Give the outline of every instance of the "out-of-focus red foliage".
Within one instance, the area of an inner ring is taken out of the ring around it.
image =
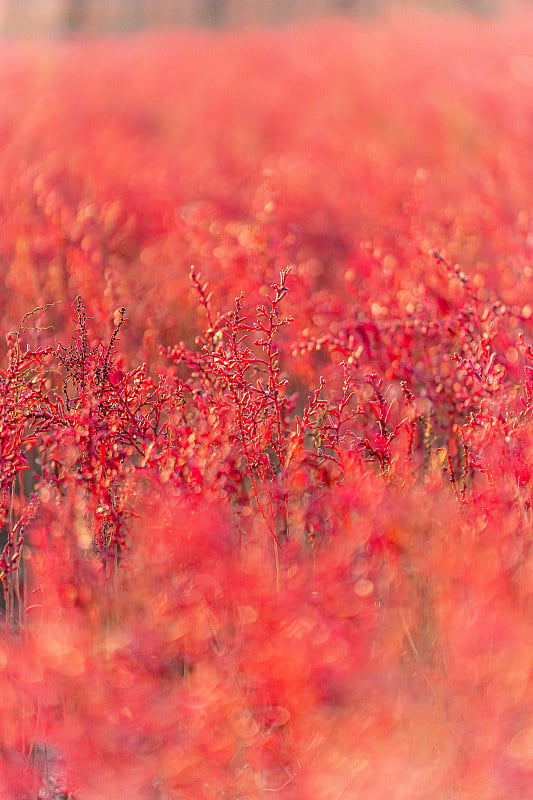
[[[285,798],[393,797],[397,800],[519,800],[530,795],[533,775],[533,552],[532,548],[533,410],[532,262],[533,15],[520,6],[496,18],[416,14],[288,29],[6,45],[0,68],[0,323],[7,337],[0,370],[0,574],[5,598],[0,635],[0,795],[7,800],[243,800],[275,795]]]

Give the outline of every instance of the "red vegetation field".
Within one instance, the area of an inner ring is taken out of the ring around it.
[[[0,353],[1,574],[5,597],[0,638],[0,796],[5,800],[248,800],[273,796],[293,800],[522,800],[533,797],[533,149],[533,11],[519,6],[495,18],[411,15],[266,31],[153,35],[128,40],[4,43],[0,71],[0,321],[7,343]]]

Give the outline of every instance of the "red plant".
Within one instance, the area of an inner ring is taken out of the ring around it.
[[[144,800],[367,797],[507,800],[530,792],[533,719],[532,549],[533,377],[531,226],[531,13],[524,8],[492,18],[393,16],[367,22],[329,23],[288,31],[151,35],[124,40],[10,44],[0,69],[2,105],[0,323],[8,334],[0,372],[0,573],[5,597],[0,634],[0,795],[8,800]]]

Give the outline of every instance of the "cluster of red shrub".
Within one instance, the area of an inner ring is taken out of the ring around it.
[[[0,374],[0,512],[4,545],[0,566],[5,599],[0,636],[0,795],[7,800],[247,800],[274,795],[289,799],[390,798],[397,800],[517,800],[531,796],[533,773],[533,262],[533,73],[531,9],[521,7],[496,18],[410,16],[288,29],[6,45],[0,68],[1,325],[7,335]]]

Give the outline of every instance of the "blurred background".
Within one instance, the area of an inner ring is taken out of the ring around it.
[[[315,19],[333,14],[373,15],[386,7],[405,5],[434,8],[462,7],[477,13],[492,13],[499,8],[500,0],[0,0],[0,32],[11,34],[94,32],[137,30],[147,28],[160,28],[172,26],[235,26],[261,24],[282,24],[296,20]]]

